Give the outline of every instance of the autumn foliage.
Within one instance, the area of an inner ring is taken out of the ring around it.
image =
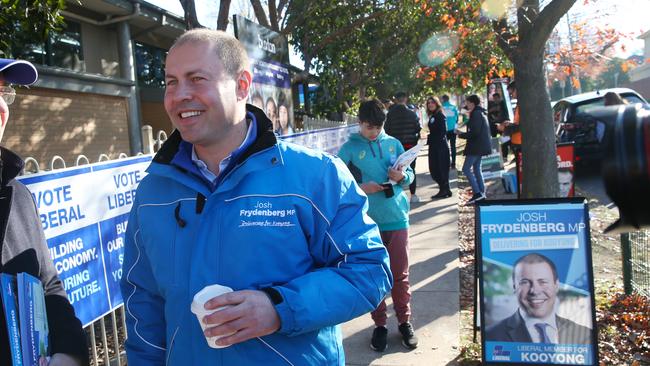
[[[416,77],[424,79],[425,82],[439,85],[441,84],[448,88],[464,90],[469,89],[482,89],[492,77],[512,77],[514,72],[510,64],[496,43],[495,35],[488,20],[481,16],[481,1],[446,0],[438,1],[415,0],[426,15],[438,17],[442,27],[440,31],[455,36],[458,40],[456,47],[440,64],[430,66],[422,65],[417,69]],[[441,58],[445,55],[431,55],[431,58]]]
[[[597,316],[599,331],[600,365],[620,365],[624,364],[636,366],[650,363],[650,299],[639,294],[627,295],[618,293],[610,296],[598,311]]]

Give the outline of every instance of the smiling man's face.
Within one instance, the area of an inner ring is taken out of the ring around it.
[[[518,300],[521,309],[525,310],[528,315],[535,318],[544,318],[553,313],[559,287],[558,280],[554,278],[553,272],[549,264],[544,262],[530,263],[521,262],[515,267],[514,282],[514,290]]]
[[[227,75],[222,64],[217,56],[213,46],[207,43],[196,42],[183,44],[171,49],[166,60],[166,86],[164,104],[172,123],[180,132],[184,140],[196,145],[206,147],[218,144],[224,138],[230,136],[229,131],[236,123],[238,96],[237,82],[232,75]]]

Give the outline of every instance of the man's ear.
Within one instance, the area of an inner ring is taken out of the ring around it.
[[[241,72],[236,80],[236,90],[238,101],[247,100],[252,82],[252,75],[247,69]]]

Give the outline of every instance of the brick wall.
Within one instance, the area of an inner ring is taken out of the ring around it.
[[[69,92],[58,90],[34,88],[30,89],[18,88],[16,100],[10,107],[10,117],[2,142],[4,146],[16,152],[23,158],[31,156],[38,160],[41,170],[48,169],[52,156],[59,155],[66,161],[67,166],[73,166],[78,154],[85,154],[92,162],[96,162],[100,154],[104,153],[115,159],[122,152],[129,154],[129,143],[127,121],[127,102],[125,98],[83,93]]]

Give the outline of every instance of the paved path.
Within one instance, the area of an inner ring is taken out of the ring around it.
[[[371,350],[369,344],[374,325],[368,313],[343,325],[344,344],[347,365],[371,365],[420,366],[455,365],[459,343],[459,269],[458,248],[456,172],[452,171],[452,189],[454,194],[451,198],[433,201],[429,198],[437,192],[437,186],[429,176],[426,151],[418,158],[416,169],[418,185],[417,192],[422,201],[411,206],[410,249],[410,279],[412,295],[412,322],[420,341],[419,347],[411,352],[401,345],[401,338],[397,330],[397,322],[392,309],[392,302],[388,300],[389,314],[388,324],[389,332],[389,345],[387,350],[381,353]]]

